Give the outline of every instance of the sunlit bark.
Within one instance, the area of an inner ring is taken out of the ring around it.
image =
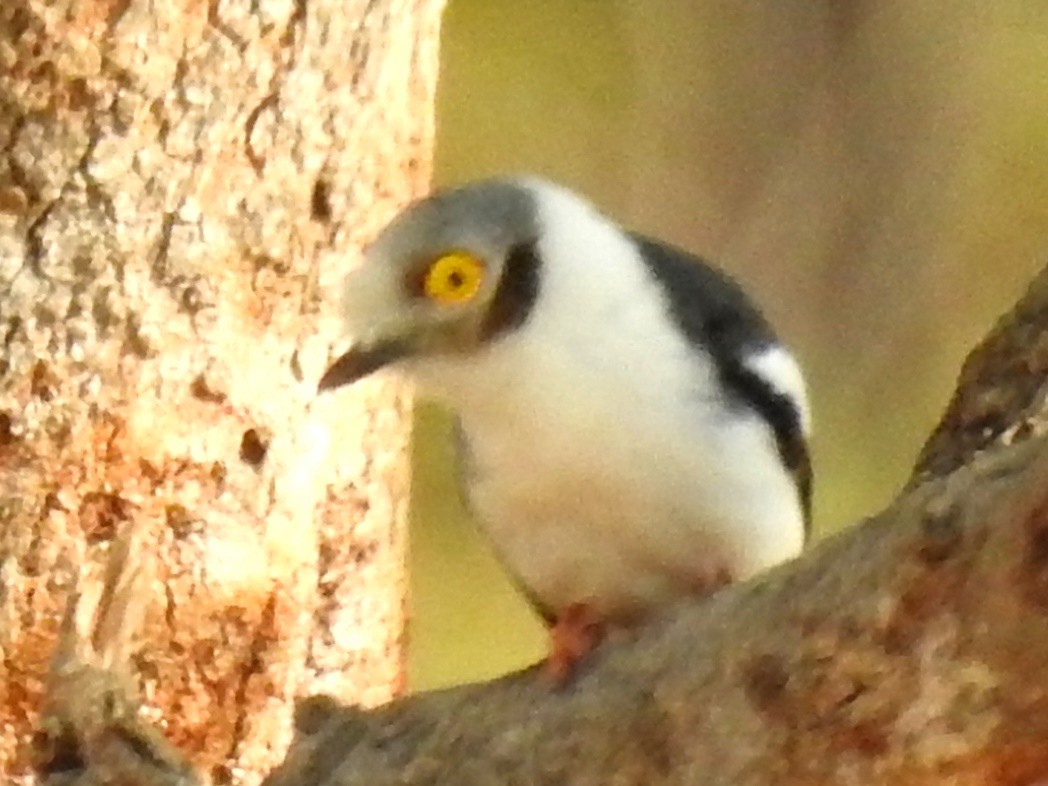
[[[440,0],[160,3],[132,0],[5,0],[0,6],[0,768],[3,781],[24,771],[44,673],[73,580],[90,593],[114,540],[133,527],[142,537],[136,560],[149,569],[143,627],[132,661],[150,715],[199,768],[219,780],[251,780],[280,757],[290,738],[291,698],[320,691],[368,705],[391,698],[402,679],[402,651],[408,398],[394,383],[374,382],[351,394],[315,399],[315,381],[329,356],[338,283],[360,248],[398,207],[429,187]]]

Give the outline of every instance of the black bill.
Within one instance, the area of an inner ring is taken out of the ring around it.
[[[318,392],[322,392],[350,384],[407,355],[409,350],[403,341],[392,340],[369,346],[354,347],[338,358],[325,372],[318,383]]]

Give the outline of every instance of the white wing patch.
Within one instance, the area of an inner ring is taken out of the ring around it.
[[[784,347],[775,345],[767,348],[745,358],[744,365],[771,386],[773,390],[793,401],[799,413],[802,432],[806,437],[810,435],[811,427],[811,416],[804,379],[799,366],[791,354]]]

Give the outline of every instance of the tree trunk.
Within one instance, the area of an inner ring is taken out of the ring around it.
[[[140,548],[132,553],[142,617],[141,645],[130,656],[147,711],[199,769],[220,782],[250,782],[279,758],[290,738],[292,698],[318,692],[368,706],[394,696],[402,677],[402,655],[408,394],[394,382],[370,381],[356,393],[315,399],[315,382],[331,352],[339,282],[361,247],[395,210],[429,186],[440,0],[311,0],[156,3],[139,0],[4,0],[0,7],[0,619],[0,771],[5,782],[24,776],[46,668],[72,585],[98,588],[111,547],[132,530]]]
[[[1048,268],[1016,309],[968,359],[955,400],[921,456],[912,484],[886,512],[813,549],[807,556],[748,583],[727,588],[706,601],[686,603],[636,637],[622,636],[605,644],[571,685],[559,691],[536,669],[491,683],[408,699],[372,713],[317,703],[302,706],[297,741],[267,786],[357,786],[518,783],[566,786],[695,786],[778,786],[824,784],[875,786],[1035,786],[1048,782],[1048,442],[1045,436],[1048,380]]]

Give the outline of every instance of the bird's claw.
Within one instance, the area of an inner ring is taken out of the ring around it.
[[[545,665],[545,671],[556,684],[563,684],[571,677],[576,665],[599,645],[604,638],[606,630],[605,621],[592,605],[582,603],[569,605],[558,617],[550,630],[551,651]]]

